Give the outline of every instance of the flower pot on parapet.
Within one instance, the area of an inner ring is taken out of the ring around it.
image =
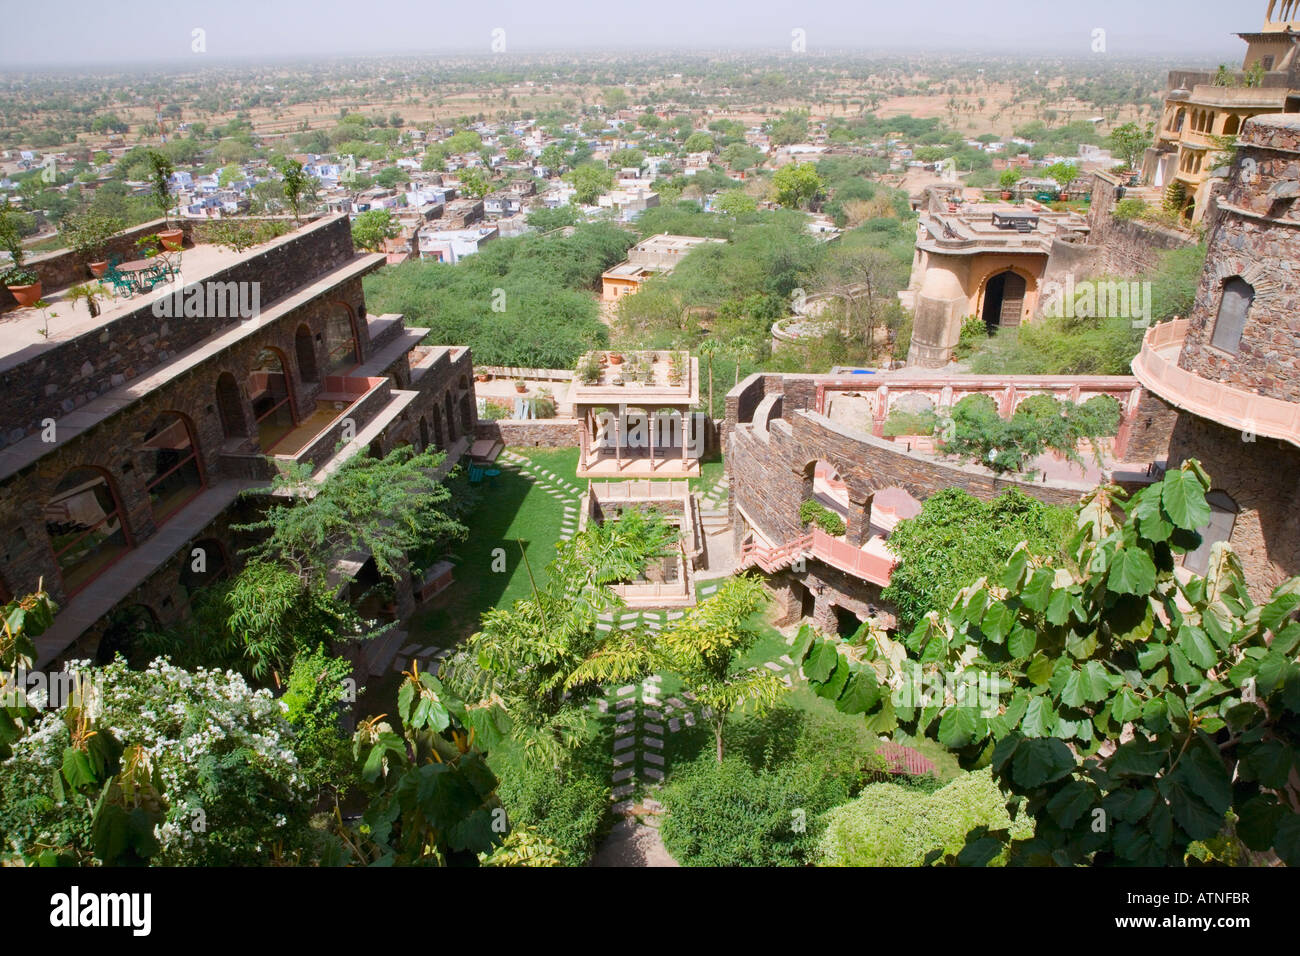
[[[182,229],[173,229],[160,231],[157,235],[164,248],[169,251],[177,251],[182,250],[184,234]]]
[[[88,267],[95,278],[101,278],[106,272],[108,268],[108,260],[93,262],[88,263]]]
[[[40,281],[28,284],[7,284],[7,288],[14,297],[20,307],[31,307],[41,300],[42,294],[42,285]]]

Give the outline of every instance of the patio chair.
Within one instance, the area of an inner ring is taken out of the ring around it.
[[[107,271],[104,277],[112,284],[114,297],[124,294],[129,298],[136,293],[136,284],[133,277],[119,271],[114,267]]]

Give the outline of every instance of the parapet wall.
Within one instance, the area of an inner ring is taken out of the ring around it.
[[[160,318],[153,314],[153,297],[148,297],[134,310],[106,324],[37,354],[0,374],[0,448],[24,437],[46,417],[57,418],[167,361],[223,329],[238,324],[241,318]],[[354,258],[348,217],[339,216],[310,226],[259,248],[225,269],[204,278],[211,282],[260,282],[260,305],[264,310],[276,300],[301,290],[306,285]]]

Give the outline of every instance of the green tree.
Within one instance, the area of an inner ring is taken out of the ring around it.
[[[775,172],[772,178],[776,201],[787,208],[804,208],[824,193],[824,184],[813,163],[792,163],[783,166]]]
[[[399,231],[399,226],[389,209],[373,209],[359,214],[352,224],[352,235],[354,243],[362,249],[373,252],[378,251],[385,240],[396,237]]]
[[[279,166],[284,197],[292,211],[296,223],[300,221],[301,207],[304,202],[312,201],[316,192],[316,179],[305,173],[303,164],[297,160],[285,159]]]
[[[1191,459],[1128,499],[1118,487],[1102,486],[1083,498],[1066,558],[1045,562],[1019,547],[996,577],[978,579],[958,594],[944,615],[931,614],[906,638],[906,659],[896,652],[850,667],[845,691],[836,695],[827,682],[832,645],[815,639],[808,643],[804,669],[815,686],[846,712],[866,713],[881,733],[896,725],[937,739],[970,768],[988,766],[1009,801],[1035,821],[1033,837],[1018,840],[1004,829],[972,830],[955,862],[981,864],[1010,848],[1010,862],[1053,865],[1106,864],[1159,866],[1245,858],[1245,852],[1274,853],[1288,865],[1300,864],[1300,814],[1295,782],[1300,721],[1300,626],[1292,614],[1300,605],[1300,578],[1284,581],[1259,605],[1249,595],[1239,559],[1225,541],[1214,544],[1205,576],[1176,571],[1176,558],[1197,547],[1212,513],[1205,497],[1212,481]],[[901,682],[904,692],[887,695],[881,681]],[[916,691],[937,681],[955,692]]]
[[[1125,169],[1136,169],[1146,149],[1152,143],[1152,126],[1149,122],[1144,130],[1135,123],[1129,122],[1116,127],[1109,135],[1108,144],[1113,153],[1124,162]]]
[[[1071,163],[1059,162],[1046,167],[1046,174],[1055,181],[1063,188],[1067,187],[1078,178],[1079,172],[1078,167]]]
[[[718,210],[732,217],[737,217],[755,212],[757,208],[756,200],[742,189],[732,189],[721,192],[715,201],[715,205]]]
[[[690,153],[699,153],[712,152],[716,146],[712,136],[706,132],[702,131],[696,131],[689,136],[682,145],[683,152]]]
[[[773,705],[786,691],[779,677],[764,668],[738,669],[737,661],[757,640],[757,631],[747,622],[766,602],[762,583],[755,577],[743,575],[727,579],[712,597],[688,611],[684,619],[657,639],[641,632],[628,632],[592,653],[566,680],[567,686],[621,682],[664,671],[676,675],[704,706],[704,714],[714,734],[716,761],[723,761],[725,724],[729,715],[749,706],[760,713]]]
[[[1061,551],[1074,525],[1068,509],[1046,505],[1014,488],[987,503],[958,488],[947,488],[928,498],[916,516],[899,522],[889,538],[890,549],[898,560],[882,598],[894,606],[900,631],[908,632],[930,612],[944,610],[958,591],[976,579],[997,573],[1022,541],[1036,557],[1053,557]]]
[[[482,169],[477,167],[470,167],[459,171],[458,175],[460,180],[461,188],[465,194],[475,199],[481,199],[491,191],[492,185],[488,177]]]
[[[566,173],[564,177],[575,189],[574,201],[583,205],[593,205],[598,197],[612,188],[614,181],[613,173],[606,167],[593,163],[584,163]]]

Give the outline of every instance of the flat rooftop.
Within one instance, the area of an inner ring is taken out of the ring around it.
[[[18,308],[0,315],[0,371],[5,371],[88,332],[107,326],[117,319],[138,309],[164,291],[175,291],[177,282],[184,284],[200,281],[229,267],[249,255],[263,252],[269,243],[256,246],[244,253],[213,245],[201,244],[185,249],[182,254],[182,273],[179,278],[146,294],[113,296],[111,284],[104,283],[105,297],[101,302],[101,313],[92,319],[84,302],[74,304],[69,301],[67,289],[55,292],[45,292],[43,297],[50,305],[44,310],[34,307]],[[87,274],[86,283],[94,282]],[[48,324],[48,335],[42,334]]]

